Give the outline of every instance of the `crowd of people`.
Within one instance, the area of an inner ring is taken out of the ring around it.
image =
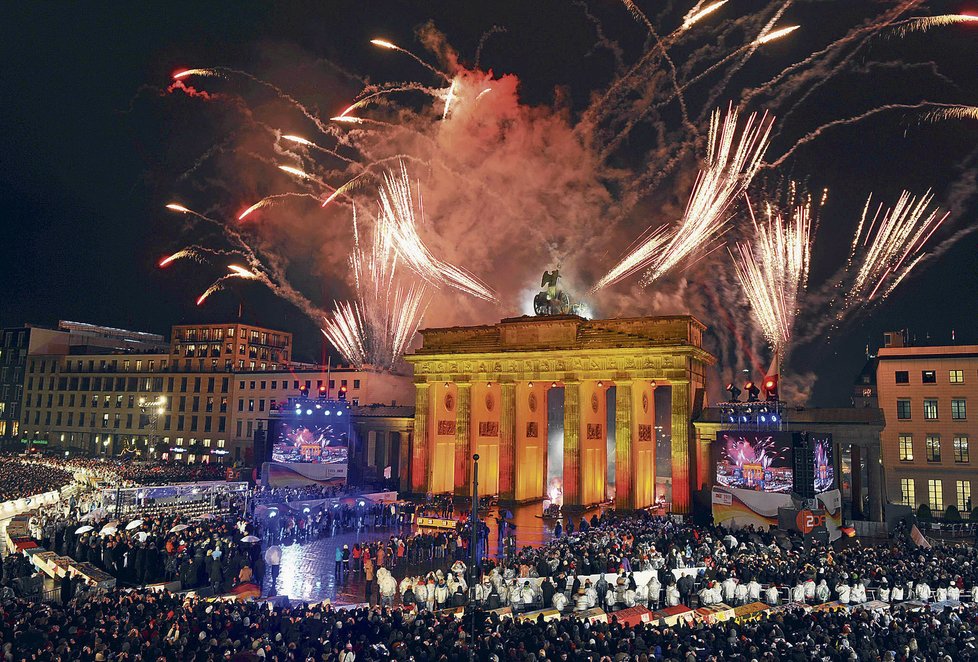
[[[464,522],[455,530],[413,530],[408,504],[375,504],[331,487],[257,490],[246,513],[209,512],[193,517],[174,512],[116,518],[82,497],[34,511],[29,530],[42,547],[106,570],[123,588],[104,591],[74,577],[61,582],[57,601],[42,596],[44,581],[25,555],[7,555],[0,571],[0,652],[5,660],[339,660],[454,660],[473,655],[482,662],[512,660],[857,660],[978,659],[978,555],[970,542],[922,544],[902,530],[884,544],[864,546],[855,541],[826,546],[781,532],[727,530],[639,513],[606,512],[589,518],[565,519],[549,542],[491,559],[482,551],[480,574],[470,573],[469,531]],[[267,573],[276,581],[285,545],[352,531],[363,536],[357,543],[335,545],[336,580],[352,576],[363,582],[366,607],[250,602],[216,602],[144,587],[177,579],[183,589],[208,588],[205,594],[227,594],[240,584],[262,584]],[[684,622],[666,628],[658,619],[631,625],[618,621],[618,611],[638,605],[654,610],[673,606],[744,605],[755,601],[778,607],[745,622]],[[169,483],[191,474],[143,465],[137,473],[99,461],[80,460],[74,471],[115,472],[120,479],[137,481],[151,473]],[[553,608],[564,616],[557,620],[505,618],[501,606],[519,612]],[[0,477],[7,464],[49,472],[55,466],[0,460]],[[446,610],[464,605],[475,620],[458,621]],[[837,602],[838,610],[812,611],[812,605]],[[596,606],[607,614],[607,622],[588,618]],[[480,527],[480,546],[488,539],[488,528]],[[21,482],[2,486],[19,493]]]
[[[64,469],[34,461],[23,459],[17,456],[2,455],[0,459],[0,502],[4,502],[38,495],[57,490],[71,483],[73,479],[72,474]]]
[[[929,610],[829,612],[811,613],[792,608],[751,621],[685,624],[667,627],[654,622],[625,625],[612,616],[607,623],[574,616],[558,620],[512,620],[490,612],[459,622],[453,614],[428,610],[410,611],[387,607],[339,609],[326,603],[317,605],[273,606],[258,602],[214,602],[167,593],[117,590],[75,598],[64,604],[37,605],[19,598],[5,598],[0,623],[0,649],[8,660],[92,661],[97,660],[185,660],[193,662],[224,660],[288,660],[353,662],[357,660],[451,661],[473,657],[481,662],[563,660],[675,660],[683,662],[726,660],[833,660],[966,660],[978,657],[975,645],[978,613],[974,608],[949,606],[935,613]]]

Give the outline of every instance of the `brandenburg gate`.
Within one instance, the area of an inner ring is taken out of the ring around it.
[[[656,447],[654,389],[660,385],[672,386],[671,426],[672,510],[688,513],[696,476],[692,454],[691,411],[705,405],[705,367],[715,364],[715,358],[701,347],[704,325],[689,315],[601,320],[589,320],[573,315],[509,318],[494,325],[421,330],[423,345],[406,359],[413,364],[416,393],[414,432],[409,447],[405,443],[401,465],[403,487],[413,492],[471,494],[471,455],[480,454],[479,494],[498,494],[502,501],[524,502],[545,497],[548,468],[548,389],[563,388],[563,504],[583,507],[606,500],[608,469],[607,406],[614,406],[615,500],[617,508],[630,509],[651,505],[655,500]],[[606,389],[615,386],[614,405],[609,405]]]

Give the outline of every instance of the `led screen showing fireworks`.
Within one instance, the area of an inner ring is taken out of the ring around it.
[[[834,451],[831,435],[809,435],[809,441],[813,455],[814,481],[815,492],[820,493],[832,489],[835,483],[834,460]]]
[[[789,493],[792,488],[793,477],[791,447],[792,438],[790,433],[726,431],[718,433],[716,445],[716,484],[726,487],[776,493]]]
[[[348,426],[345,420],[325,422],[321,420],[314,421],[298,419],[273,421],[270,428],[271,462],[287,463],[346,464],[348,460]]]

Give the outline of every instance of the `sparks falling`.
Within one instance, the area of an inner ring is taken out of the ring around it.
[[[386,171],[379,193],[379,222],[383,232],[387,234],[402,260],[424,280],[435,286],[444,284],[486,301],[497,301],[496,294],[477,278],[458,267],[438,259],[432,254],[419,235],[415,202],[406,166],[402,160],[398,172]],[[419,196],[417,208],[423,217],[423,205]]]
[[[754,230],[754,240],[737,242],[735,250],[731,251],[737,276],[760,327],[773,349],[776,357],[782,357],[789,340],[797,313],[799,296],[807,288],[811,251],[811,205],[806,203],[795,208],[789,220],[785,221],[781,213],[767,207],[766,220],[759,223],[751,211]]]
[[[846,299],[849,306],[886,298],[926,256],[923,248],[949,215],[930,207],[934,197],[929,190],[918,199],[906,190],[902,193],[894,207],[885,209],[880,203],[871,217],[872,195],[868,198],[855,234],[849,256],[849,292]]]
[[[719,110],[713,112],[708,142],[709,146],[705,167],[701,170],[691,193],[683,219],[666,237],[660,232],[653,232],[601,279],[595,289],[600,289],[645,267],[642,284],[651,284],[718,237],[727,223],[727,210],[734,198],[746,189],[759,167],[769,140],[773,119],[767,115],[751,114],[738,138],[738,112],[730,107],[724,117]]]
[[[911,18],[894,25],[894,34],[899,37],[904,37],[914,32],[925,32],[935,28],[964,23],[971,23],[978,22],[978,16],[963,14],[950,14],[927,17],[917,17]]]

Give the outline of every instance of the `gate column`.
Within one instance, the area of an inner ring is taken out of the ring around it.
[[[672,478],[672,512],[685,514],[690,512],[691,500],[689,444],[691,423],[690,418],[691,405],[690,400],[690,383],[683,381],[671,381],[672,395],[671,427],[672,431],[671,446]]]
[[[565,505],[576,506],[581,505],[580,436],[580,396],[581,384],[577,381],[565,381],[564,396],[564,423],[563,496]]]

